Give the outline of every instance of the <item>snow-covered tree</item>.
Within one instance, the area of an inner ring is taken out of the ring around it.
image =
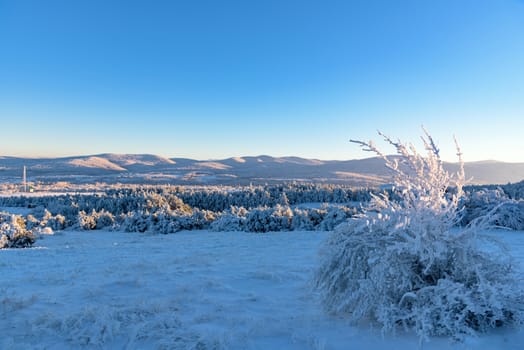
[[[395,177],[394,200],[386,194],[374,195],[362,214],[337,227],[323,248],[321,264],[314,279],[329,312],[346,315],[352,322],[369,321],[379,323],[385,332],[395,332],[399,326],[414,331],[423,339],[433,335],[443,335],[459,338],[467,334],[486,331],[497,326],[521,323],[523,319],[523,296],[520,282],[516,275],[510,258],[501,250],[487,252],[480,243],[482,237],[478,229],[488,220],[476,220],[464,229],[456,228],[460,218],[459,200],[463,193],[464,174],[460,150],[456,147],[461,165],[459,173],[452,175],[445,171],[437,148],[430,135],[425,131],[424,143],[427,154],[419,154],[413,145],[395,141],[381,134],[398,151],[395,157],[384,156],[372,142],[357,142],[366,150],[374,152],[383,158]]]

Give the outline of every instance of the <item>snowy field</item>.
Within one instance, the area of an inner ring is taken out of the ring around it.
[[[0,349],[312,349],[419,349],[418,338],[412,334],[381,335],[380,330],[364,325],[357,327],[348,325],[344,319],[330,317],[323,312],[317,297],[309,285],[317,260],[318,247],[328,234],[324,232],[302,232],[261,234],[197,231],[166,235],[92,231],[88,232],[66,231],[37,241],[34,248],[0,250]],[[524,345],[524,330],[499,330],[492,334],[467,338],[464,343],[452,343],[446,338],[433,338],[423,345],[423,349],[522,349]],[[518,260],[524,263],[524,232],[493,232],[502,237]]]

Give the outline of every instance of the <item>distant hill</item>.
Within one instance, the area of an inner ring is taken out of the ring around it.
[[[75,183],[96,182],[197,184],[240,184],[297,181],[308,181],[330,183],[341,183],[358,186],[374,186],[390,182],[390,175],[382,159],[376,157],[357,160],[331,161],[293,157],[272,157],[267,155],[229,158],[221,160],[202,161],[184,158],[167,158],[146,154],[101,154],[97,155],[57,158],[34,158],[0,157],[0,180],[6,182],[17,182],[21,180],[23,166],[27,166],[28,180],[33,181],[67,181]],[[507,163],[495,161],[482,161],[465,163],[466,175],[472,184],[502,184],[524,180],[524,163]],[[446,163],[445,167],[450,171],[458,171],[457,163]]]

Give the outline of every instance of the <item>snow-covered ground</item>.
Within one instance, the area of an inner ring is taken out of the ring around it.
[[[36,241],[35,248],[0,250],[0,349],[258,349],[418,349],[418,338],[412,334],[383,335],[368,325],[351,326],[343,319],[330,317],[323,312],[318,299],[309,284],[317,259],[318,248],[328,234],[324,232],[301,232],[258,234],[248,233],[221,233],[197,231],[166,235],[153,235],[117,232],[82,232],[68,231]],[[524,330],[498,330],[492,334],[466,339],[465,343],[452,343],[446,338],[435,338],[423,345],[424,349],[522,349],[524,342]],[[494,232],[502,237],[518,260],[524,263],[524,232]]]

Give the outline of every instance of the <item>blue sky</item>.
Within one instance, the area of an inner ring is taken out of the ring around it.
[[[524,163],[524,0],[358,1],[272,1],[193,1],[0,0],[0,154],[20,156],[57,156],[105,153],[152,153],[170,157],[212,159],[248,155],[298,156],[325,159],[347,159],[367,157],[348,139],[377,139],[376,130],[417,144],[422,123],[438,141],[445,159],[454,160],[453,134],[460,140],[466,161],[492,159]]]

